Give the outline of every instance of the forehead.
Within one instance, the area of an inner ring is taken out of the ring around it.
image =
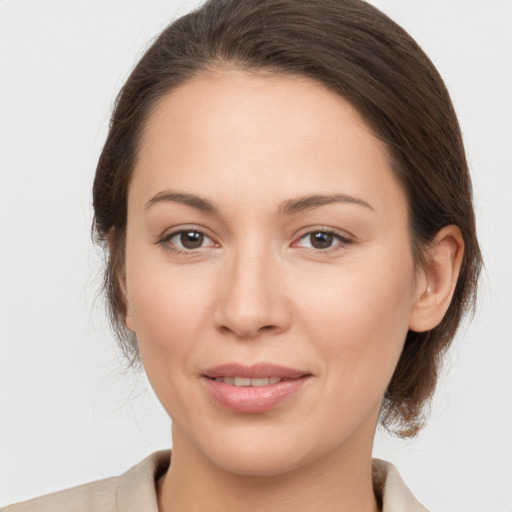
[[[341,128],[340,124],[350,124],[371,134],[371,129],[348,101],[318,82],[303,76],[272,74],[268,72],[248,71],[233,69],[217,69],[197,76],[174,88],[157,102],[146,124],[143,136],[143,147],[159,139],[157,132],[170,121],[175,122],[176,134],[184,138],[192,133],[195,138],[202,137],[216,144],[215,135],[224,136],[231,131],[232,139],[245,136],[245,147],[256,136],[255,142],[261,142],[262,136],[267,134],[267,142],[274,140],[277,144],[280,138],[290,133],[292,127],[296,137],[310,138],[334,136],[333,127],[338,133]]]
[[[160,100],[147,121],[140,147],[140,152],[131,187],[146,196],[168,187],[187,192],[191,189],[201,195],[238,195],[244,189],[271,198],[278,189],[296,195],[306,192],[330,193],[332,188],[342,188],[338,192],[366,194],[392,182],[397,187],[384,143],[377,139],[357,111],[347,100],[318,83],[305,77],[274,75],[236,70],[223,70],[196,77],[174,89]]]

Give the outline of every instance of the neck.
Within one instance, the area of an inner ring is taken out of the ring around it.
[[[225,471],[211,463],[203,454],[199,453],[180,436],[175,434],[173,438],[173,449],[171,467],[158,483],[158,503],[160,512],[223,512],[230,510],[261,512],[270,510],[282,512],[338,512],[342,511],[361,512],[378,512],[379,508],[373,491],[371,465],[371,448],[362,456],[361,450],[354,446],[339,453],[333,452],[308,464],[277,475],[265,476],[247,476]]]

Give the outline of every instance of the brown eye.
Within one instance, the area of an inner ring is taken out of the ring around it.
[[[297,245],[303,247],[319,251],[323,250],[326,251],[337,246],[344,246],[350,244],[351,240],[348,239],[329,231],[312,231],[301,237]]]
[[[309,234],[310,242],[312,247],[316,249],[325,249],[331,247],[333,242],[334,237],[331,233],[319,232]]]
[[[204,239],[204,234],[194,231],[190,231],[181,233],[180,237],[180,241],[182,246],[187,249],[196,249],[202,246]]]
[[[189,251],[213,245],[212,240],[202,232],[194,230],[182,230],[174,233],[167,238],[166,244],[180,251]]]

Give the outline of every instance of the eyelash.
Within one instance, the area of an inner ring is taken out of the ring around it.
[[[186,229],[186,228],[171,232],[160,239],[157,243],[173,253],[180,254],[191,254],[205,248],[215,245],[215,242],[202,230],[195,228]],[[307,232],[301,235],[292,245],[292,247],[296,246],[302,240],[313,235],[321,234],[331,236],[339,242],[326,248],[319,249],[311,246],[305,248],[308,250],[318,254],[326,254],[343,248],[353,243],[354,240],[329,229],[315,229]],[[207,246],[203,246],[191,249],[184,248],[184,249],[176,247],[177,246],[170,241],[175,237],[193,233],[199,235],[211,241],[211,244]]]
[[[354,240],[338,233],[330,229],[315,229],[307,232],[300,236],[297,240],[293,245],[295,245],[302,240],[317,234],[332,236],[333,238],[333,245],[326,248],[320,249],[313,247],[307,247],[308,250],[313,252],[317,254],[325,254],[333,252],[342,249],[346,247],[354,242]],[[335,238],[339,243],[334,243]]]
[[[157,243],[165,248],[165,249],[177,254],[190,254],[196,252],[201,249],[203,249],[206,247],[199,247],[195,249],[179,248],[175,244],[171,243],[171,240],[176,237],[185,234],[189,234],[193,233],[205,237],[203,238],[210,240],[214,246],[213,240],[203,231],[199,229],[195,228],[184,228],[177,230],[170,233],[161,238]]]

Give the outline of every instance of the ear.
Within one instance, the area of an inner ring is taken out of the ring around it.
[[[441,322],[451,302],[459,274],[464,251],[464,242],[459,227],[454,225],[448,225],[439,231],[429,249],[425,251],[425,264],[418,277],[418,287],[416,291],[416,296],[410,318],[409,329],[418,332],[423,332],[433,329]]]
[[[109,250],[110,261],[113,262],[112,269],[114,274],[113,277],[117,291],[122,296],[118,298],[121,300],[125,310],[123,321],[126,327],[133,332],[135,332],[133,320],[130,309],[128,298],[126,282],[126,275],[124,261],[122,265],[118,262],[120,258],[119,253],[119,242],[115,228],[112,227],[107,234],[107,239]]]

